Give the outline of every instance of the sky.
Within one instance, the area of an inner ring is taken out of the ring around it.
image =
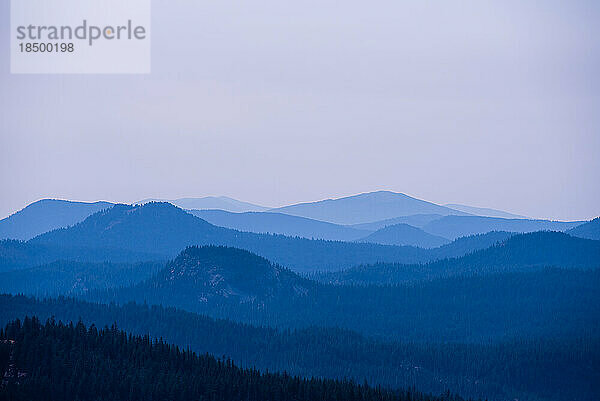
[[[0,219],[40,198],[133,202],[145,198],[169,198],[224,195],[270,207],[386,189],[438,203],[456,203],[495,208],[533,217],[560,219],[587,219],[600,215],[600,4],[596,1],[328,1],[152,1],[152,61],[150,75],[10,75],[9,44],[9,1],[1,0],[0,11]]]

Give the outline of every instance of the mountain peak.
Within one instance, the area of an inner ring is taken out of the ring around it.
[[[0,221],[0,239],[11,238],[11,239],[28,240],[40,234],[56,229],[70,226],[76,224],[92,214],[104,209],[111,207],[111,203],[102,201],[94,202],[81,202],[57,199],[41,199],[30,204],[20,210]]]
[[[465,213],[412,197],[402,193],[383,190],[379,191],[364,193],[341,198],[296,204],[275,209],[270,211],[278,212],[339,224],[349,225],[366,223],[406,216],[420,214],[459,215],[467,215]]]

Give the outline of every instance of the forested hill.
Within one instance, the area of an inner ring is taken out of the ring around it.
[[[192,245],[218,245],[233,246],[251,251],[272,261],[298,271],[307,271],[337,269],[364,263],[374,263],[379,261],[413,263],[424,261],[428,258],[426,250],[412,247],[387,246],[375,244],[365,244],[307,239],[277,235],[247,233],[215,226],[168,203],[150,203],[140,206],[116,205],[112,208],[95,214],[73,227],[51,231],[33,239],[28,243],[69,248],[102,248],[131,250],[139,252],[159,253],[168,257],[173,257],[186,247]]]
[[[95,401],[100,399],[115,401],[179,400],[250,401],[325,401],[330,400],[343,401],[412,401],[441,400],[441,398],[424,396],[414,392],[380,390],[347,382],[317,379],[304,379],[283,374],[264,374],[252,369],[239,369],[230,360],[222,361],[208,355],[200,356],[196,354],[148,337],[130,336],[114,327],[99,329],[94,326],[88,328],[81,322],[67,325],[50,321],[43,325],[35,318],[9,323],[0,334],[0,373],[3,379],[1,383],[0,400],[56,401],[61,400]]]
[[[575,269],[591,269],[600,267],[600,241],[584,239],[557,232],[540,232],[515,235],[488,248],[475,251],[462,257],[439,260],[423,265],[379,264],[354,267],[343,271],[314,276],[320,281],[339,284],[393,284],[452,276],[528,270],[544,267],[555,267]]]
[[[580,225],[567,231],[568,234],[579,237],[584,238],[596,240],[600,240],[600,216],[590,221]]]
[[[250,252],[236,248],[217,246],[197,246],[187,248],[182,252],[160,272],[140,285],[142,289],[147,289],[149,293],[164,294],[172,300],[181,296],[187,299],[193,298],[201,302],[209,302],[216,299],[232,301],[236,303],[245,302],[260,304],[278,297],[288,297],[307,294],[316,284],[282,267],[271,264],[268,260]]]
[[[515,235],[500,243],[487,249],[481,250],[465,256],[463,260],[465,264],[481,265],[514,266],[552,266],[570,268],[589,268],[600,267],[600,241],[596,241],[578,238],[563,233],[550,231],[539,231],[530,233]]]

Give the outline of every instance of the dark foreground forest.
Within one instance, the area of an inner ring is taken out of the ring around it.
[[[39,300],[22,296],[0,295],[0,326],[27,316],[36,316],[43,321],[50,318],[67,322],[82,320],[85,324],[100,327],[111,326],[115,321],[119,328],[136,335],[148,335],[196,352],[231,358],[237,366],[258,368],[262,372],[285,372],[303,377],[321,377],[335,379],[352,379],[357,382],[394,389],[413,388],[432,394],[441,394],[449,390],[464,397],[494,401],[514,400],[593,401],[600,390],[600,340],[596,333],[583,331],[576,336],[559,339],[526,338],[479,344],[439,343],[383,342],[349,331],[332,328],[313,327],[300,330],[280,330],[215,319],[197,314],[159,306],[128,304],[122,306],[95,304],[67,298]]]
[[[92,400],[135,401],[159,400],[270,401],[315,401],[319,400],[356,401],[409,401],[460,400],[452,396],[433,397],[412,392],[387,391],[345,381],[297,378],[284,374],[262,374],[256,370],[238,368],[229,360],[220,360],[208,355],[199,355],[151,338],[129,335],[115,327],[99,329],[94,326],[87,327],[81,322],[67,325],[48,320],[44,326],[35,318],[27,318],[22,322],[18,320],[9,324],[0,333],[0,369],[3,377],[0,389],[0,400]]]

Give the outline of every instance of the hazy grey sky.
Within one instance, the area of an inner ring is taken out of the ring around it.
[[[46,197],[130,202],[149,197],[224,195],[271,206],[382,189],[397,191],[439,203],[458,203],[497,208],[531,216],[570,219],[600,216],[600,7],[598,1],[396,1],[180,1],[154,1],[152,21],[152,75],[9,75],[9,1],[0,1],[1,62],[0,73],[0,216],[6,215],[32,201]]]

